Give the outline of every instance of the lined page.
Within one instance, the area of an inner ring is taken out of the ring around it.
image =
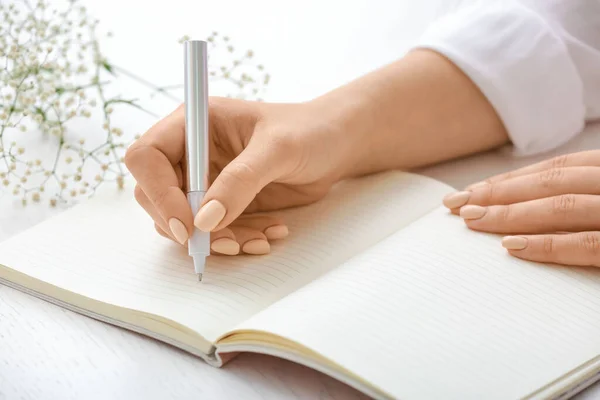
[[[395,398],[412,399],[514,399],[526,396],[600,355],[600,269],[571,268],[530,263],[510,257],[501,246],[500,237],[469,231],[459,218],[439,209],[385,240],[243,324],[240,328],[268,330],[301,343],[369,381]]]
[[[142,209],[128,195],[98,197],[1,244],[0,249],[0,263],[38,279],[99,301],[165,317],[189,327],[211,341],[245,319],[397,230],[435,207],[450,188],[428,178],[395,172],[365,178],[347,183],[337,188],[324,200],[307,207],[290,210],[282,214],[290,229],[290,237],[272,246],[272,253],[267,256],[209,256],[202,285],[198,283],[186,249],[161,237],[154,231],[152,222]]]

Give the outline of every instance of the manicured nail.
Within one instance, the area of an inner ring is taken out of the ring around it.
[[[195,217],[194,221],[194,225],[200,230],[205,232],[209,232],[213,230],[221,221],[225,215],[226,210],[222,203],[217,200],[211,200],[202,207],[199,211]]]
[[[471,195],[471,192],[465,191],[460,192],[452,193],[448,195],[443,199],[443,203],[447,208],[451,209],[455,209],[461,207],[467,203]]]
[[[526,238],[517,236],[507,236],[502,239],[502,246],[507,249],[510,250],[522,250],[526,248],[528,244],[528,242]]]
[[[188,234],[187,230],[185,226],[181,221],[176,218],[171,218],[168,223],[171,231],[176,240],[181,244],[185,244],[188,239]]]
[[[478,219],[482,218],[485,214],[487,210],[487,208],[475,205],[466,205],[460,209],[460,215],[463,219],[472,220]]]
[[[217,239],[211,243],[211,248],[214,252],[226,255],[235,255],[239,253],[240,246],[235,240],[228,238],[221,238]]]
[[[269,243],[265,240],[261,239],[256,239],[248,241],[242,247],[243,252],[248,254],[259,255],[266,254],[270,252],[270,247]]]
[[[282,239],[288,236],[289,232],[288,227],[285,225],[273,225],[275,226],[268,227],[264,232],[265,236],[269,239],[271,240]]]

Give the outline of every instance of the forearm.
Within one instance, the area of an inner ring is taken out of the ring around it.
[[[340,175],[344,178],[377,172],[390,169],[411,169],[494,148],[508,142],[507,132],[494,109],[470,79],[448,60],[435,52],[424,50],[415,50],[396,62],[362,77],[315,100],[321,109],[334,110],[336,125],[345,139],[356,143]]]

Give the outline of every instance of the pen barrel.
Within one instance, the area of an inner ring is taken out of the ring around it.
[[[209,145],[208,116],[208,98],[207,45],[205,41],[184,41],[184,69],[185,112],[186,138],[185,142],[186,148],[187,165],[186,176],[187,192],[200,191],[205,192],[208,187],[208,172],[209,158],[208,149]]]

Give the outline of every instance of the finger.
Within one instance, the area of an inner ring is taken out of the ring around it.
[[[138,203],[154,221],[156,226],[157,226],[171,238],[176,241],[177,241],[173,236],[167,223],[157,211],[153,204],[145,194],[139,185],[136,185],[134,189],[134,197]]]
[[[225,228],[219,231],[211,232],[211,252],[216,254],[231,255],[235,255],[239,254],[240,246],[236,240],[234,233],[229,228]]]
[[[154,225],[155,229],[159,235],[163,236],[163,237],[176,242],[176,241],[172,236],[162,229],[159,225],[155,223]]]
[[[203,200],[201,208],[194,220],[195,226],[204,231],[211,231],[221,229],[234,221],[248,206],[260,190],[275,179],[288,171],[292,162],[296,150],[285,140],[278,140],[265,143],[251,140],[247,147],[231,162],[222,170],[208,190]]]
[[[236,220],[229,226],[237,226],[249,228],[263,233],[268,240],[273,240],[282,239],[288,236],[289,232],[287,227],[281,218],[275,216],[265,215],[243,215]]]
[[[466,190],[471,190],[476,186],[481,184],[498,182],[516,177],[539,172],[550,169],[557,169],[566,167],[587,166],[600,166],[600,151],[596,150],[591,150],[577,153],[562,155],[534,164],[512,171],[494,176],[487,179],[482,182],[478,182],[471,185],[467,186]]]
[[[225,227],[222,231],[211,232],[211,246],[210,244],[211,253],[215,254],[230,255],[235,255],[239,253],[240,248],[238,243],[235,239],[235,236],[231,230]],[[162,236],[177,243],[176,239],[166,232],[157,224],[155,224],[156,231]]]
[[[155,124],[136,142],[159,150],[169,161],[173,165],[179,163],[184,156],[185,150],[185,109],[183,105],[179,105],[175,110]]]
[[[261,232],[257,230],[242,226],[231,226],[230,228],[234,234],[237,242],[240,244],[241,251],[247,254],[253,254],[258,255],[270,253],[270,246],[265,235]]]
[[[577,266],[591,266],[600,267],[600,232],[594,231],[561,235],[510,236],[504,238],[502,244],[508,250],[511,255],[523,259],[538,262]]]
[[[485,207],[474,205],[468,205],[461,208],[460,215],[465,221],[468,227],[474,230],[498,233],[543,233],[563,231],[568,232],[588,231],[598,229],[600,225],[600,196],[588,195],[562,195],[558,196],[507,205],[497,205]]]
[[[193,215],[185,194],[180,187],[177,173],[167,157],[159,148],[137,141],[127,150],[126,163],[128,168],[137,181],[138,185],[150,202],[155,212],[153,219],[165,230],[165,223],[180,243],[185,243],[192,231],[193,223]],[[151,207],[145,207],[146,211]]]
[[[503,205],[565,194],[600,194],[600,167],[565,167],[567,168],[550,169],[497,182],[477,186],[468,191],[452,193],[444,198],[444,203],[448,208],[456,210],[467,204],[472,204],[484,206],[491,205]]]

